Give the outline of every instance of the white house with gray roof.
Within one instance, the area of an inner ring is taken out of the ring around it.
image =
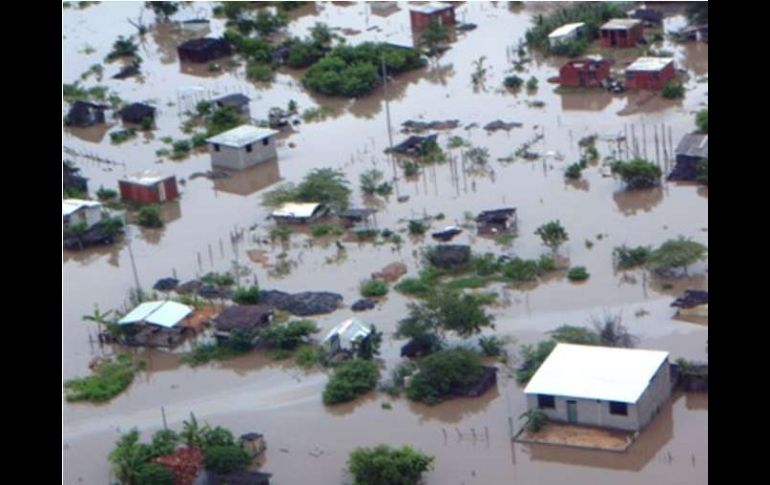
[[[275,136],[278,132],[274,130],[248,125],[242,125],[238,127],[222,133],[206,140],[210,148],[212,166],[237,170],[241,170],[278,157],[277,154]]]
[[[669,353],[660,351],[567,344],[559,343],[529,382],[525,389],[528,409],[537,409],[543,412],[552,420],[587,425],[635,431],[643,428],[651,421],[671,395],[672,388],[670,374]]]

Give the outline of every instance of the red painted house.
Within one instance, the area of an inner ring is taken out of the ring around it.
[[[601,87],[603,82],[609,77],[610,71],[611,61],[597,56],[587,56],[584,58],[570,61],[560,68],[558,82],[561,86],[568,87]]]
[[[599,39],[601,47],[613,47],[628,48],[635,47],[639,41],[643,40],[643,25],[640,20],[632,19],[612,19],[600,27],[600,35]]]
[[[657,90],[661,89],[670,81],[675,77],[674,58],[647,57],[640,57],[625,69],[625,81],[627,89],[642,89]]]
[[[176,177],[172,175],[163,175],[150,169],[143,172],[128,176],[119,181],[119,188],[122,200],[143,203],[160,203],[177,198],[179,194],[177,184]]]
[[[420,5],[410,6],[410,13],[411,27],[415,30],[424,28],[428,26],[434,21],[444,26],[454,25],[456,23],[454,5],[448,3],[436,2],[432,2],[425,5]]]

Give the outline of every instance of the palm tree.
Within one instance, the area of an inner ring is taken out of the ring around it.
[[[82,320],[95,322],[98,326],[100,332],[102,331],[101,326],[104,325],[109,328],[109,324],[113,322],[113,320],[108,320],[109,315],[113,313],[113,309],[103,313],[99,309],[98,304],[95,304],[95,309],[93,313],[89,315],[82,316]]]
[[[198,423],[193,413],[190,416],[190,421],[183,421],[183,429],[180,436],[189,447],[201,447],[204,441],[204,438],[209,428],[208,423],[201,426]]]

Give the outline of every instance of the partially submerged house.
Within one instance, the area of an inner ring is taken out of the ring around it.
[[[343,222],[344,227],[349,229],[350,228],[371,229],[373,227],[372,216],[377,210],[365,208],[351,208],[339,213],[338,216]]]
[[[304,224],[312,222],[324,216],[328,213],[328,209],[324,204],[316,203],[298,203],[293,202],[283,204],[280,208],[272,212],[270,217],[278,223],[284,223],[295,224],[297,223]]]
[[[250,98],[240,93],[226,95],[213,100],[213,102],[218,108],[231,107],[237,112],[249,116],[249,106]]]
[[[412,29],[415,30],[424,28],[435,22],[440,25],[447,26],[456,24],[455,13],[455,7],[453,4],[440,2],[431,2],[424,5],[410,5],[410,20]]]
[[[562,87],[589,88],[602,87],[610,76],[610,69],[612,62],[597,55],[591,55],[583,58],[569,61],[560,68],[558,82]]]
[[[685,40],[708,42],[708,24],[704,24],[700,25],[694,25],[688,26],[684,28],[677,32],[677,35],[680,39]]]
[[[188,333],[192,333],[192,328],[181,325],[194,310],[192,307],[171,301],[151,301],[142,303],[118,321],[119,325],[127,327],[125,343],[131,345],[154,347],[173,347],[179,344]]]
[[[708,158],[708,134],[698,133],[691,133],[684,136],[675,149],[676,159],[676,163],[672,171],[668,176],[668,180],[681,181],[693,181],[697,179],[699,166],[702,162]]]
[[[671,303],[671,306],[677,308],[677,314],[684,316],[691,316],[708,317],[708,290],[698,290],[690,289],[685,291],[684,295],[676,299],[675,301]]]
[[[274,130],[247,125],[242,125],[205,140],[210,146],[211,162],[213,167],[222,167],[237,170],[241,170],[271,159],[277,158],[275,136],[278,132]]]
[[[96,104],[84,101],[75,101],[66,116],[64,122],[65,126],[84,127],[92,126],[96,124],[105,123],[105,111],[109,109],[109,106]]]
[[[149,204],[160,203],[177,198],[179,194],[176,177],[173,175],[168,175],[149,169],[139,173],[126,176],[118,182],[121,200]]]
[[[514,229],[517,222],[517,212],[516,208],[500,208],[502,209],[486,210],[478,214],[475,220],[477,224],[477,230],[479,234],[496,234]]]
[[[234,332],[238,331],[252,336],[252,342],[256,341],[258,331],[271,323],[273,314],[272,307],[261,305],[236,305],[224,308],[216,317],[212,319],[212,323],[215,329],[215,336],[219,339],[227,340],[231,338]]]
[[[371,327],[366,326],[360,321],[356,319],[348,319],[334,327],[323,340],[324,345],[328,346],[329,351],[333,355],[342,352],[354,352],[363,341],[371,336]]]
[[[583,425],[596,426],[634,431],[641,430],[651,421],[671,395],[672,387],[670,372],[669,353],[662,351],[616,348],[558,343],[524,389],[528,410],[539,409],[551,420]]]
[[[419,136],[415,135],[411,136],[399,144],[392,148],[392,152],[402,155],[413,156],[418,156],[425,155],[436,143],[437,135],[424,136]],[[386,148],[386,152],[391,150]]]
[[[87,178],[79,175],[80,169],[76,167],[69,161],[64,161],[62,165],[62,186],[64,192],[71,191],[75,191],[84,193],[88,193]]]
[[[548,35],[549,43],[550,47],[576,40],[583,30],[585,23],[581,22],[576,23],[571,23],[560,26]]]
[[[154,120],[156,109],[152,106],[142,103],[133,103],[120,110],[119,114],[123,123],[141,124],[150,123]]]
[[[177,47],[178,54],[181,61],[200,63],[205,63],[230,55],[232,52],[230,44],[225,39],[209,38],[190,39]]]
[[[81,222],[85,223],[87,229],[92,227],[104,219],[104,211],[102,205],[98,202],[89,200],[73,199],[64,199],[62,202],[62,210],[63,224],[64,228]]]
[[[627,89],[637,89],[660,90],[676,76],[673,58],[655,57],[641,57],[637,59],[625,69],[625,81]]]
[[[637,8],[630,11],[628,13],[629,18],[639,20],[647,24],[662,24],[664,17],[664,13],[659,10],[643,7],[641,8]]]
[[[640,20],[632,19],[612,19],[600,27],[599,36],[599,42],[602,47],[613,47],[628,48],[635,47],[643,38],[643,25]]]

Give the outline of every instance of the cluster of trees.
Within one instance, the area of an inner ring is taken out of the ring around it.
[[[661,168],[651,162],[641,158],[636,158],[628,161],[617,161],[611,165],[612,173],[619,175],[628,189],[639,189],[655,187],[659,185],[662,174]]]
[[[389,74],[397,74],[424,66],[424,61],[417,49],[398,47],[382,43],[374,43],[368,42],[354,47],[348,46],[339,46],[335,48],[326,56],[315,64],[307,71],[303,80],[305,87],[322,94],[334,96],[355,97],[367,94],[373,90],[382,80],[381,64],[383,61]]]
[[[661,275],[671,275],[679,273],[687,274],[689,266],[703,260],[707,254],[707,246],[681,236],[676,239],[668,240],[655,250],[648,246],[629,247],[624,245],[614,248],[613,254],[617,269],[628,269],[640,266],[646,266],[653,271]]]
[[[287,60],[287,65],[294,68],[301,68],[308,67],[315,63],[323,57],[329,49],[330,44],[332,40],[332,34],[328,26],[322,23],[316,23],[310,30],[310,37],[305,39],[293,38],[289,44],[289,52]]]
[[[351,191],[348,181],[342,171],[328,168],[315,169],[306,175],[300,184],[287,183],[266,194],[263,199],[263,204],[270,207],[277,207],[288,202],[309,202],[322,203],[335,210],[344,210],[348,208]]]
[[[527,30],[525,38],[529,46],[542,49],[550,53],[551,49],[548,36],[552,31],[561,26],[569,23],[584,22],[583,34],[585,40],[572,43],[564,47],[557,48],[559,54],[578,55],[582,54],[583,50],[588,47],[588,41],[597,38],[600,26],[611,18],[622,18],[626,16],[623,6],[617,2],[576,2],[559,9],[545,16],[541,14],[537,15],[534,20],[534,26]]]

